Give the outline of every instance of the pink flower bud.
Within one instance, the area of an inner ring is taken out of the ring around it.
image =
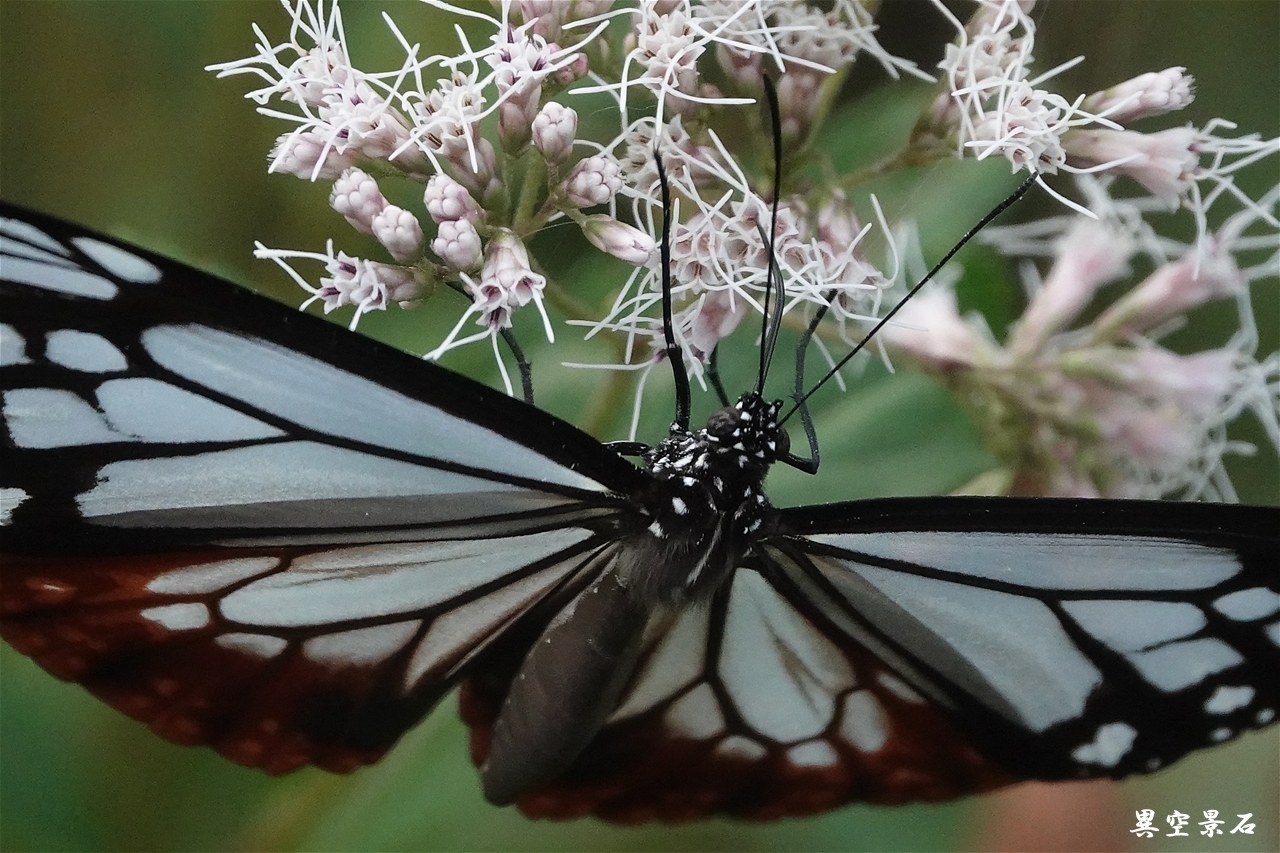
[[[531,270],[527,250],[517,235],[507,229],[499,229],[487,246],[480,282],[471,286],[474,301],[481,311],[481,323],[493,328],[506,328],[511,326],[510,314],[516,309],[539,297],[545,285],[545,278]]]
[[[1190,189],[1199,162],[1195,147],[1197,132],[1194,127],[1188,126],[1147,134],[1131,131],[1097,130],[1075,130],[1064,135],[1062,141],[1068,164],[1080,168],[1109,167],[1104,171],[1130,176],[1172,209]]]
[[[388,303],[393,302],[407,308],[422,295],[425,289],[414,271],[390,265],[369,261],[340,253],[327,263],[328,276],[321,278],[315,296],[323,301],[325,313],[346,305],[356,306],[357,310],[351,324],[353,329],[362,314],[372,310],[385,310]]]
[[[436,223],[464,219],[475,222],[483,218],[483,213],[465,187],[448,175],[438,174],[429,178],[424,194],[424,202],[429,214]]]
[[[716,43],[716,58],[723,72],[741,88],[758,88],[761,77],[761,54],[753,51],[748,51],[732,48],[723,43]]]
[[[339,177],[344,170],[353,165],[354,157],[349,154],[340,153],[337,148],[320,135],[310,131],[288,133],[279,138],[271,152],[269,171],[286,173],[308,180],[333,180]]]
[[[1087,97],[1081,106],[1089,112],[1102,115],[1114,122],[1126,125],[1138,119],[1159,115],[1182,109],[1189,105],[1194,98],[1193,92],[1194,80],[1183,67],[1172,67],[1159,72],[1149,72]]]
[[[1160,267],[1145,280],[1101,314],[1094,323],[1096,339],[1104,340],[1145,331],[1210,300],[1236,294],[1247,285],[1247,280],[1228,251],[1208,251],[1201,253],[1192,252],[1180,259]]]
[[[482,260],[482,247],[480,237],[474,225],[467,219],[445,220],[439,223],[438,236],[432,241],[432,251],[450,265],[459,270],[471,270],[479,267]]]
[[[393,205],[387,205],[372,221],[372,233],[397,261],[412,261],[421,255],[424,237],[421,227],[415,216],[408,211]]]
[[[595,247],[636,267],[647,263],[655,248],[654,239],[647,234],[631,226],[620,222],[607,215],[602,214],[588,217],[581,224],[584,235]]]
[[[386,299],[404,309],[409,309],[420,303],[427,290],[418,273],[413,269],[373,263],[370,265],[377,268],[379,277],[382,281],[386,292]]]
[[[1197,418],[1209,415],[1221,407],[1239,384],[1244,359],[1237,350],[1226,348],[1204,351],[1184,356],[1156,347],[1133,349],[1131,347],[1093,347],[1070,354],[1066,364],[1075,374],[1083,371],[1122,387],[1130,394],[1160,405],[1170,404],[1180,411]]]
[[[568,201],[578,207],[590,207],[609,202],[622,186],[619,166],[615,161],[602,155],[596,155],[581,161],[562,185],[562,189]]]
[[[557,164],[563,162],[568,156],[576,137],[578,118],[576,111],[555,101],[549,101],[542,108],[534,119],[532,127],[533,144],[541,152],[548,163]]]
[[[473,167],[472,158],[468,150],[462,147],[457,148],[454,156],[450,158],[456,167],[456,178],[474,198],[484,205],[487,194],[493,191],[492,185],[497,181],[497,156],[492,144],[484,137],[477,137],[474,141],[476,157],[475,170]],[[498,190],[502,189],[499,181]]]
[[[1115,231],[1089,219],[1082,219],[1058,242],[1054,264],[1011,334],[1009,345],[1012,351],[1019,354],[1028,354],[1038,351],[1050,336],[1062,330],[1079,315],[1092,299],[1098,288],[1128,272],[1127,261],[1133,250],[1131,242]]]
[[[366,234],[373,234],[372,222],[374,218],[383,211],[387,204],[374,179],[362,170],[353,167],[345,170],[335,182],[329,198],[330,206],[341,215],[357,230]]]
[[[902,350],[937,369],[948,372],[971,365],[982,341],[973,328],[960,316],[954,290],[937,286],[924,289],[903,306],[896,319],[881,330],[880,336],[888,345]]]
[[[572,57],[571,61],[557,72],[556,79],[561,85],[566,85],[585,76],[589,70],[589,62],[585,54],[577,53]]]
[[[857,240],[861,227],[845,193],[837,189],[825,205],[818,211],[817,220],[818,239],[837,251],[844,251],[852,248]]]
[[[705,292],[698,301],[684,309],[673,319],[675,326],[683,332],[682,336],[693,356],[701,360],[707,359],[721,340],[733,332],[746,314],[747,300],[739,298],[735,299],[728,290]]]
[[[777,89],[782,127],[781,132],[784,140],[795,140],[803,138],[807,134],[811,124],[822,104],[823,83],[830,78],[826,75],[810,69],[795,69],[779,78]]]
[[[512,154],[518,153],[528,144],[531,134],[531,127],[535,119],[541,95],[541,86],[528,80],[524,86],[517,85],[510,87],[512,91],[500,105],[498,127],[501,144],[505,151]]]

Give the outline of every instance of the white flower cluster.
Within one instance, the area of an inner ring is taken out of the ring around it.
[[[1280,149],[1280,140],[1262,140],[1255,136],[1221,137],[1217,131],[1235,129],[1230,122],[1217,121],[1202,129],[1189,126],[1148,133],[1125,129],[1134,121],[1181,110],[1193,101],[1193,80],[1178,66],[1141,75],[1104,91],[1070,99],[1042,87],[1056,74],[1080,62],[1082,56],[1034,79],[1031,75],[1036,27],[1030,12],[1035,0],[987,0],[966,24],[952,19],[961,35],[938,67],[946,84],[917,128],[914,146],[922,150],[936,144],[981,159],[991,156],[1007,158],[1015,168],[1049,176],[1060,171],[1128,176],[1171,209],[1184,205],[1196,215],[1202,239],[1206,233],[1208,207],[1224,192],[1249,207],[1254,203],[1233,187],[1232,175],[1241,168]]]
[[[330,204],[353,228],[378,240],[387,259],[258,248],[258,254],[280,263],[327,311],[354,305],[353,325],[369,310],[416,304],[439,292],[462,293],[469,302],[431,359],[465,343],[506,337],[520,308],[537,307],[548,339],[554,334],[544,303],[553,298],[587,334],[620,338],[621,369],[645,372],[664,359],[662,283],[671,282],[675,335],[691,375],[699,379],[721,340],[770,303],[800,328],[819,311],[831,318],[812,340],[833,366],[881,312],[886,294],[906,280],[899,237],[910,223],[888,223],[866,182],[943,160],[1003,157],[1081,215],[992,232],[993,245],[1012,258],[1056,258],[1004,345],[956,308],[955,296],[941,285],[918,295],[884,332],[886,345],[950,381],[983,424],[1019,491],[1061,494],[1232,494],[1221,467],[1227,421],[1251,410],[1277,445],[1276,358],[1256,359],[1248,283],[1274,279],[1277,260],[1250,261],[1280,230],[1274,193],[1255,201],[1235,184],[1238,172],[1280,151],[1280,141],[1240,134],[1226,121],[1139,133],[1131,123],[1181,110],[1193,99],[1193,81],[1182,67],[1147,73],[1093,94],[1059,94],[1050,84],[1072,61],[1044,73],[1033,72],[1036,29],[1030,0],[981,0],[965,22],[934,0],[957,34],[936,71],[935,95],[897,151],[850,174],[835,168],[822,130],[850,65],[865,55],[891,77],[935,78],[882,48],[866,2],[766,0],[497,0],[492,15],[440,0],[422,0],[437,11],[478,20],[491,30],[477,48],[458,30],[458,52],[423,57],[419,46],[384,15],[405,56],[399,68],[373,74],[353,67],[336,0],[281,0],[293,24],[287,42],[276,44],[259,29],[256,56],[211,67],[222,75],[250,73],[266,83],[249,94],[264,114],[294,123],[272,152],[271,170],[332,183]],[[530,240],[549,226],[569,223],[595,248],[635,267],[606,310],[594,315],[540,264]],[[1237,299],[1242,332],[1216,352],[1177,356],[1158,342],[1195,305],[1217,298]],[[783,149],[781,184],[774,185],[771,126],[758,109],[766,76],[776,81]],[[1185,246],[1159,237],[1148,222],[1170,210],[1191,216],[1198,238]],[[1094,306],[1100,285],[1125,280],[1136,266],[1146,275],[1110,307]],[[662,269],[655,247],[659,221],[673,219],[669,269]],[[423,207],[400,207],[412,194],[380,189],[390,181],[417,183]],[[313,285],[290,266],[299,259],[320,261],[327,272]],[[661,156],[674,202],[664,211],[654,157]],[[771,263],[783,289],[781,300],[765,293]],[[1076,186],[1049,187],[1045,177],[1074,173]]]
[[[652,263],[654,237],[618,218],[616,200],[620,192],[647,202],[632,207],[638,224],[652,225],[657,191],[651,180],[656,126],[666,129],[665,110],[687,119],[700,136],[709,134],[709,110],[756,100],[765,70],[783,73],[780,89],[789,139],[809,131],[834,92],[832,74],[867,51],[890,69],[918,70],[878,48],[870,16],[858,2],[841,0],[826,12],[787,2],[643,0],[634,8],[597,0],[501,2],[497,18],[437,0],[425,1],[442,10],[487,21],[494,28],[488,44],[475,49],[464,40],[456,55],[419,58],[419,47],[386,18],[406,57],[395,71],[371,74],[352,65],[337,0],[281,0],[293,23],[288,41],[276,45],[259,29],[255,56],[210,67],[221,75],[250,73],[267,84],[249,93],[263,114],[295,123],[272,150],[271,170],[334,183],[331,204],[356,230],[375,236],[395,263],[375,263],[340,255],[258,249],[283,266],[296,259],[321,259],[331,271],[356,264],[362,272],[358,288],[338,274],[307,290],[329,310],[355,304],[355,319],[392,301],[409,302],[447,282],[473,299],[463,318],[474,316],[484,332],[461,336],[459,328],[427,356],[509,329],[514,310],[531,303],[542,309],[546,278],[535,269],[526,245],[529,237],[562,217],[575,222],[592,245],[637,267]],[[679,185],[703,215],[687,225],[681,247],[697,246],[720,273],[730,270],[728,246],[752,244],[757,262],[764,251],[756,225],[744,226],[734,213],[761,209],[758,191],[721,145],[714,162],[700,162],[710,146],[689,146],[687,172],[702,175],[702,185]],[[821,243],[798,223],[780,242],[789,282],[805,284],[792,299],[825,301],[854,289],[872,288],[879,275]],[[564,96],[604,91],[615,97],[623,134],[609,145],[578,138],[578,115]],[[759,306],[757,275],[738,271],[720,285],[700,277],[681,287],[682,302],[705,302],[704,292],[740,293]],[[425,183],[424,203],[435,233],[420,215],[387,202],[378,186],[390,176]],[[705,357],[732,324],[721,323],[699,330],[690,358]],[[729,96],[703,78],[713,64],[734,75],[743,93]],[[633,124],[627,118],[640,92],[651,100],[654,115]],[[732,204],[705,200],[708,181],[735,195]],[[497,115],[493,139],[481,132],[481,122]],[[642,151],[634,143],[640,126],[650,128]],[[714,242],[695,240],[690,230],[702,228]],[[612,152],[633,143],[626,163]],[[632,310],[633,333],[648,322]],[[292,113],[269,106],[276,101],[292,106]],[[655,288],[639,304],[651,309]],[[693,332],[693,308],[684,318]],[[629,27],[609,26],[619,16]]]
[[[809,211],[804,200],[798,197],[779,204],[777,226],[769,235],[771,212],[714,131],[707,130],[712,146],[692,145],[678,116],[667,126],[665,136],[678,142],[663,151],[664,166],[673,189],[693,208],[687,216],[682,213],[672,230],[670,275],[676,340],[685,352],[691,375],[701,378],[702,368],[721,339],[734,331],[748,312],[762,313],[769,263],[768,240],[772,239],[773,259],[785,289],[784,313],[800,306],[828,306],[845,341],[846,322],[873,319],[888,280],[857,248],[871,227],[861,225],[843,193],[834,191],[816,212]],[[637,339],[648,338],[649,351],[656,354],[664,348],[661,312],[663,270],[658,259],[632,277],[603,319],[587,323],[591,336],[605,329],[626,334],[628,355]],[[639,208],[648,208],[640,217],[657,215],[661,204],[653,164],[645,158],[653,137],[652,128],[640,122],[622,141],[628,153],[622,161],[632,166],[641,184],[630,191]],[[880,222],[887,239],[892,239],[884,222]]]
[[[1228,441],[1226,427],[1244,411],[1252,412],[1273,446],[1280,448],[1280,353],[1256,359],[1257,330],[1250,306],[1249,284],[1280,275],[1280,246],[1255,208],[1232,217],[1201,246],[1184,246],[1159,237],[1144,219],[1142,207],[1110,199],[1107,189],[1113,178],[1079,177],[1096,217],[1061,216],[1017,226],[991,227],[980,237],[1011,257],[1052,258],[1043,279],[1028,265],[1030,303],[1001,346],[978,315],[961,317],[953,290],[934,286],[909,303],[884,332],[886,343],[950,384],[990,435],[1003,436],[994,448],[1008,466],[1014,492],[1066,496],[1235,498],[1222,463],[1224,453],[1250,453],[1253,448]],[[1186,312],[1217,299],[1235,299],[1241,328],[1218,349],[1180,355],[1160,345],[1159,339],[1185,320]],[[1124,281],[1128,289],[1084,324],[1079,320],[1104,286],[1115,288]],[[1277,189],[1256,206],[1274,216],[1280,193]],[[1272,253],[1243,269],[1238,259],[1260,253]],[[1135,282],[1134,267],[1150,271]]]

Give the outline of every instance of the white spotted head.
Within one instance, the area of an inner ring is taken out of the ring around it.
[[[723,459],[733,459],[737,468],[766,468],[789,452],[789,436],[777,423],[782,401],[766,403],[756,392],[744,393],[733,405],[719,409],[710,416],[703,431],[709,451]]]

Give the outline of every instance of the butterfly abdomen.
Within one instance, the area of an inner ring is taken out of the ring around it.
[[[636,664],[641,638],[649,613],[619,580],[618,572],[610,569],[578,596],[550,623],[529,652],[515,676],[494,726],[488,758],[480,771],[485,795],[492,804],[505,805],[560,775],[586,747],[615,708]]]

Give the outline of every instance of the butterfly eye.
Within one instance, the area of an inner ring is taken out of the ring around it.
[[[732,406],[726,406],[714,412],[709,416],[705,430],[708,436],[720,441],[731,439],[739,431],[740,415],[738,409]]]
[[[785,429],[778,428],[776,439],[775,438],[776,447],[775,452],[778,457],[786,456],[790,451],[791,445],[789,435]]]

